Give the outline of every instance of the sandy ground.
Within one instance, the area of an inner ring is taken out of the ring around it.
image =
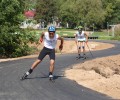
[[[77,83],[86,87],[102,93],[110,96],[116,99],[120,99],[120,63],[119,58],[120,60],[120,55],[115,55],[117,56],[111,56],[102,58],[98,58],[93,60],[86,61],[82,63],[74,65],[73,66],[71,69],[66,69],[65,74],[66,78],[68,78],[77,82]],[[110,44],[94,42],[88,42],[89,48],[87,46],[86,49],[87,53],[88,52],[90,48],[91,51],[101,50],[111,48],[115,46],[111,44]],[[65,53],[77,53],[77,49],[76,45],[74,41],[65,41],[64,43],[64,47],[62,51],[63,55]],[[19,59],[28,58],[37,57],[38,54],[34,54],[36,55],[25,56],[25,57],[14,58],[0,59],[0,62],[11,60],[15,60]],[[58,53],[59,55],[60,51],[58,49],[58,44],[56,50]],[[40,45],[36,48],[41,48],[44,46]],[[59,42],[58,43],[59,45]]]

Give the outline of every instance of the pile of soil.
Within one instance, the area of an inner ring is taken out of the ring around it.
[[[115,99],[120,99],[120,63],[119,58],[120,60],[120,55],[116,55],[112,56],[99,58],[92,60],[86,61],[82,63],[74,65],[73,65],[72,69],[67,69],[65,72],[66,79],[67,78],[75,81],[79,84],[91,89],[107,95]],[[91,42],[90,44],[89,42],[90,49],[95,51],[96,50],[101,50],[105,49],[112,48],[114,45],[103,43],[97,43]]]

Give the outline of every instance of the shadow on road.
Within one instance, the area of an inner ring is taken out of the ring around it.
[[[49,75],[45,76],[35,77],[27,77],[25,80],[38,79],[50,78],[47,76]],[[62,75],[55,75],[53,79],[56,80],[59,78],[66,77]]]

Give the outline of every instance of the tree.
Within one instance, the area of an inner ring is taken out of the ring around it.
[[[19,24],[22,22],[24,17],[23,16],[24,6],[24,2],[21,0],[1,0],[0,5],[0,13],[1,11],[0,16],[0,25],[1,23],[0,28],[0,33],[12,33],[16,32],[19,28]]]
[[[25,10],[31,10],[36,8],[36,1],[38,0],[25,0]]]
[[[65,3],[61,4],[60,8],[60,12],[61,18],[63,21],[66,21],[71,23],[75,25],[83,24],[87,23],[88,26],[92,25],[93,23],[99,25],[101,25],[105,18],[104,16],[105,14],[103,9],[102,8],[102,4],[101,0],[71,0],[73,1],[69,0],[61,0]]]
[[[54,20],[52,19],[55,15],[56,17],[56,9],[57,11],[56,6],[56,0],[37,0],[36,9],[36,14],[35,18],[39,23],[40,19],[46,21],[46,23],[51,22]]]
[[[78,0],[78,2],[77,6],[79,6],[78,10],[79,8],[80,10],[79,11],[79,15],[77,15],[81,17],[80,18],[83,22],[88,24],[90,26],[94,24],[92,23],[99,25],[101,25],[103,23],[104,19],[104,10],[102,8],[102,4],[101,0],[83,0],[85,1],[81,0],[81,3],[80,0]]]
[[[102,2],[105,12],[105,22],[103,23],[109,22],[111,24],[119,23],[120,21],[120,9],[119,11],[120,7],[120,0],[102,0]]]
[[[23,20],[24,19],[23,15],[24,10],[24,6],[25,8],[23,0],[1,0],[0,5],[0,13],[1,11],[0,16],[0,57],[14,57],[26,55],[28,54],[30,50],[27,44],[28,40],[26,35],[24,31],[23,33],[23,30],[19,28],[19,26]]]

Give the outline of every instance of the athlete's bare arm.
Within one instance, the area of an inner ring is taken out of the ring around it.
[[[43,31],[40,37],[39,42],[40,43],[42,43],[44,35],[44,33]]]
[[[75,42],[77,45],[77,34],[75,32]]]
[[[59,48],[61,51],[63,49],[63,45],[64,39],[63,38],[59,36],[58,39],[58,40],[62,40],[61,41]]]
[[[88,36],[89,32],[85,32],[86,42],[88,42]]]

